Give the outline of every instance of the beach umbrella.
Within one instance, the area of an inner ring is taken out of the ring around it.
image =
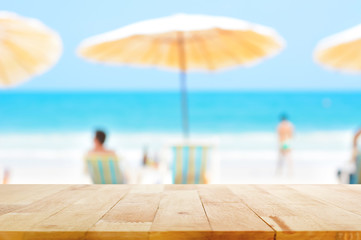
[[[145,21],[129,25],[119,29],[83,40],[78,49],[78,55],[93,61],[114,64],[124,64],[138,66],[152,66],[164,69],[172,69],[180,72],[182,121],[184,136],[189,136],[187,97],[186,86],[186,73],[190,71],[209,71],[242,65],[248,66],[257,63],[263,58],[277,54],[283,46],[283,40],[273,29],[263,26],[236,19],[225,17],[216,17],[201,15],[193,15],[180,14],[172,16]]]
[[[346,72],[357,72],[361,73],[361,23],[360,25],[331,36],[324,39],[319,42],[315,49],[314,53],[314,57],[315,61],[328,68],[334,69]]]
[[[57,33],[51,30],[38,20],[22,17],[10,12],[0,12],[0,87],[8,87],[19,84],[29,79],[31,77],[43,73],[56,63],[60,56],[62,51],[62,45],[61,40]]]

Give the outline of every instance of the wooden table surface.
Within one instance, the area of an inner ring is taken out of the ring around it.
[[[0,185],[0,239],[115,239],[248,239],[361,239],[361,186],[351,185]]]

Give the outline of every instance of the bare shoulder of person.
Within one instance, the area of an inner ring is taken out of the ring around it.
[[[116,156],[116,155],[115,151],[111,150],[108,150],[107,153],[112,155]]]
[[[88,151],[87,154],[87,155],[95,153],[94,152],[94,150],[92,149]]]

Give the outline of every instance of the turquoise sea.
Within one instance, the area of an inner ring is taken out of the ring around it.
[[[91,131],[96,128],[102,128],[110,131],[133,132],[181,132],[180,97],[179,92],[47,92],[29,93],[7,92],[1,91],[0,96],[0,132],[60,132]],[[281,113],[286,113],[294,123],[297,129],[305,131],[326,130],[353,130],[361,125],[361,92],[190,92],[189,97],[190,127],[191,132],[202,133],[226,133],[258,131],[274,131]]]

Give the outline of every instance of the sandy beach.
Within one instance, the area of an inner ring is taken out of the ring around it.
[[[346,163],[350,158],[350,151],[352,135],[352,131],[322,131],[320,132],[303,132],[297,133],[293,144],[294,148],[293,155],[293,173],[290,177],[286,170],[282,175],[275,175],[276,164],[278,159],[276,135],[271,132],[260,132],[229,134],[192,134],[192,140],[202,142],[211,142],[215,147],[212,153],[212,161],[216,163],[215,176],[212,183],[323,183],[328,184],[337,183],[336,173],[338,168]],[[90,183],[89,179],[83,172],[83,155],[91,146],[92,133],[50,133],[48,134],[6,134],[0,135],[0,164],[10,169],[11,173],[10,183]],[[164,161],[169,165],[172,158],[168,143],[180,141],[179,134],[152,133],[138,134],[130,134],[112,133],[109,139],[108,146],[113,149],[121,156],[128,171],[135,172],[140,169],[144,147],[147,147],[149,156]],[[164,183],[170,183],[170,178],[167,178]]]

